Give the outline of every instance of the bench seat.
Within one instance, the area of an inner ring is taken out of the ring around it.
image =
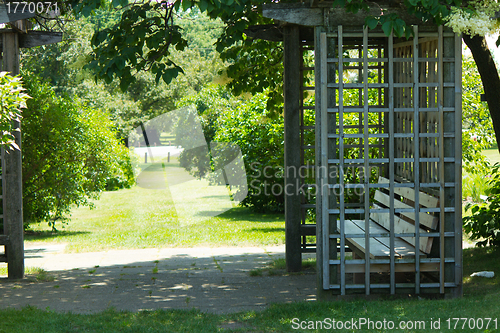
[[[372,211],[369,217],[369,232],[371,236],[369,242],[369,258],[374,259],[386,259],[390,257],[390,219],[388,213],[381,213],[378,209],[387,211],[391,203],[395,203],[393,207],[404,211],[394,216],[394,234],[416,234],[415,217],[418,213],[419,221],[419,243],[418,256],[425,257],[431,252],[433,237],[426,237],[427,233],[437,228],[438,218],[434,215],[423,212],[416,213],[406,210],[414,208],[415,194],[414,189],[407,187],[394,187],[395,198],[391,198],[388,194],[379,189],[375,192],[374,201],[371,206]],[[344,232],[347,245],[360,257],[364,258],[366,254],[365,241],[365,220],[345,219],[344,224]],[[394,255],[396,259],[409,258],[415,258],[417,252],[416,247],[415,237],[394,237]],[[439,199],[419,191],[419,203],[421,207],[434,208],[439,206]],[[383,177],[379,177],[379,183],[389,183],[389,180]],[[340,232],[341,224],[337,219],[337,231]]]
[[[370,238],[370,259],[380,259],[390,257],[390,240],[389,231],[382,227],[374,221],[370,219],[370,234],[387,234],[387,237],[378,237]],[[365,253],[365,237],[351,237],[358,235],[365,235],[365,220],[345,220],[345,234],[347,235],[346,240],[350,247],[358,252]],[[415,257],[415,247],[401,239],[396,237],[394,242],[395,248],[395,257],[399,258],[411,256]],[[425,252],[419,251],[420,256],[426,256]],[[337,229],[340,230],[340,221],[337,221]]]

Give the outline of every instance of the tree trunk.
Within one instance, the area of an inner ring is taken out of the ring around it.
[[[495,133],[496,140],[499,146],[499,152],[500,150],[500,78],[494,61],[491,53],[487,45],[485,37],[477,36],[472,37],[464,33],[462,38],[471,51],[481,77],[482,82],[486,99],[492,120],[493,126]]]

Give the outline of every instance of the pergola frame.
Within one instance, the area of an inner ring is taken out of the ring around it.
[[[395,12],[409,24],[414,24],[414,37],[407,41],[363,28],[366,13],[348,14],[342,9],[333,9],[328,2],[306,4],[271,4],[264,6],[263,15],[279,21],[284,43],[285,180],[288,191],[285,200],[286,259],[288,271],[301,270],[301,253],[316,249],[318,276],[318,297],[382,294],[424,294],[460,296],[462,292],[461,150],[461,37],[434,25],[419,25],[420,21],[400,8],[387,8],[388,13]],[[305,200],[299,188],[306,181],[288,170],[298,170],[304,166],[304,150],[315,148],[316,196],[312,203]],[[373,214],[386,214],[388,232],[376,235],[369,227],[360,234],[348,234],[345,227],[355,216],[369,224]],[[315,142],[304,142],[304,130],[310,130],[310,124],[304,124],[304,112],[312,106],[304,106],[304,90],[315,90]],[[432,249],[428,255],[397,257],[394,243],[412,238],[416,249],[422,248],[424,239],[432,238]],[[440,220],[436,230],[428,229],[423,235],[420,227],[404,234],[396,230],[395,221],[406,220],[420,226],[420,220],[430,217]],[[314,87],[304,86],[305,71],[311,70],[302,64],[304,45],[311,45],[311,34],[314,39]],[[386,184],[369,178],[346,181],[345,167],[359,167],[365,170],[374,169],[388,180]],[[390,251],[386,258],[371,258],[370,243],[387,236]],[[374,205],[373,191],[384,191],[393,200],[384,209]],[[334,189],[350,190],[360,186],[365,192],[354,202],[342,193],[338,195],[333,194]],[[316,224],[306,223],[303,212],[308,209],[316,209]],[[421,203],[427,196],[437,198],[438,208],[425,208]],[[346,93],[356,94],[360,105],[347,105],[343,98]],[[398,195],[405,187],[414,192],[413,202]],[[361,254],[352,244],[355,239],[362,239],[366,246]],[[344,123],[352,112],[358,115],[359,123]],[[358,83],[348,83],[346,74],[356,72]],[[341,174],[333,178],[323,171],[337,168]],[[304,239],[315,234],[317,244],[310,244]],[[378,7],[371,9],[373,15],[381,12]],[[401,201],[410,205],[403,209],[399,207]],[[354,151],[359,157],[344,157]],[[371,82],[374,76],[379,82]],[[411,214],[414,221],[407,218]]]

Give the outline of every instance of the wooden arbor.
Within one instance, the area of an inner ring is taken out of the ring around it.
[[[285,78],[285,183],[298,191],[288,191],[286,199],[287,266],[289,270],[300,270],[302,252],[311,247],[306,237],[315,229],[318,276],[318,296],[388,294],[430,294],[460,296],[462,291],[461,151],[461,37],[441,27],[418,25],[419,21],[399,9],[386,8],[405,18],[406,22],[414,24],[413,37],[408,40],[363,28],[366,13],[348,14],[322,2],[318,4],[270,4],[264,8],[264,16],[278,20],[283,27]],[[299,173],[289,172],[306,166],[303,150],[311,147],[315,150],[314,163],[316,197],[308,202],[298,189],[306,180]],[[304,56],[310,43],[311,27],[314,27],[314,67],[304,66]],[[304,210],[316,209],[316,224],[306,224]],[[305,90],[315,90],[314,106],[305,104],[303,98]],[[313,107],[315,111],[315,126],[304,123],[304,114]],[[314,142],[304,142],[308,131],[315,131]],[[314,74],[314,86],[305,86],[306,78]],[[378,7],[373,14],[381,13]]]
[[[22,198],[22,158],[21,151],[17,150],[7,152],[0,148],[0,202],[1,208],[0,221],[3,225],[3,230],[0,230],[0,246],[4,246],[4,253],[0,255],[0,261],[8,263],[8,278],[19,279],[24,276],[24,250]],[[26,19],[35,16],[35,13],[26,12],[22,13],[15,13],[9,12],[4,4],[0,4],[0,24],[11,22],[14,29],[0,29],[0,44],[2,55],[1,70],[10,72],[13,76],[19,74],[19,48],[26,48],[60,42],[62,38],[61,32],[28,31]],[[16,131],[15,135],[17,144],[21,149],[21,133]],[[15,122],[14,126],[20,130],[21,126],[19,122]]]

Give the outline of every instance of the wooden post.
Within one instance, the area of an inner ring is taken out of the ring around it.
[[[4,229],[9,239],[6,245],[6,253],[8,264],[8,277],[12,279],[18,279],[23,278],[24,272],[24,247],[23,228],[22,173],[22,159],[20,150],[12,150],[4,154],[3,166],[2,171],[4,179],[5,192],[4,205],[5,209],[4,214]],[[5,32],[3,35],[3,70],[10,72],[13,76],[19,74],[19,47],[18,34],[14,32]],[[14,121],[14,128],[18,130],[14,134],[16,143],[21,150],[21,143],[20,122]]]
[[[285,150],[284,154],[285,170],[285,226],[286,248],[286,265],[289,272],[301,271],[301,237],[300,233],[301,215],[301,197],[299,192],[300,186],[299,180],[300,160],[300,98],[301,94],[300,79],[300,65],[301,61],[299,31],[299,26],[295,25],[285,25],[283,34],[284,38],[284,144]]]
[[[443,66],[444,72],[443,74],[445,83],[455,82],[456,87],[445,87],[443,94],[443,102],[445,108],[454,108],[455,112],[444,112],[443,121],[443,129],[445,133],[455,133],[455,137],[445,137],[443,150],[444,154],[443,158],[453,158],[455,162],[444,162],[444,183],[455,183],[455,186],[461,186],[461,179],[455,179],[456,175],[455,170],[457,164],[460,165],[461,159],[461,154],[456,151],[455,140],[461,140],[461,126],[457,128],[455,120],[455,113],[457,112],[461,113],[460,105],[461,101],[456,99],[456,93],[461,91],[461,76],[456,78],[456,65],[461,66],[461,59],[456,53],[455,37],[445,37],[443,43],[443,58],[454,58],[459,64],[452,62],[445,62]],[[444,225],[441,232],[456,232],[456,228],[462,228],[461,217],[461,209],[458,211],[445,213]],[[440,243],[441,251],[444,251],[444,258],[455,258],[457,245],[461,248],[461,238],[459,244],[455,244],[455,238],[443,237],[444,239],[444,244]],[[461,197],[455,197],[456,192],[454,188],[448,187],[444,189],[444,207],[451,207],[456,206],[456,200],[460,201],[458,207],[461,207]],[[455,265],[461,266],[461,263],[456,262],[452,263],[445,263],[444,272],[444,282],[455,282]],[[451,296],[460,296],[461,292],[461,284],[451,291]],[[461,40],[458,45],[461,47]],[[459,216],[460,220],[455,219]]]

